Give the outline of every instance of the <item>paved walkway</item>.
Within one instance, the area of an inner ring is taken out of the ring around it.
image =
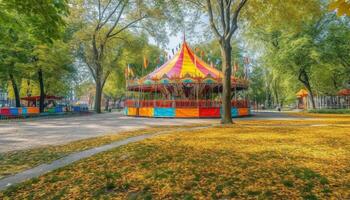
[[[49,172],[68,165],[79,160],[89,157],[102,152],[128,144],[133,142],[137,142],[145,139],[153,137],[157,135],[167,133],[175,130],[170,130],[168,131],[160,131],[153,134],[143,135],[132,137],[119,141],[113,142],[113,143],[94,148],[79,152],[71,154],[67,156],[52,162],[48,164],[43,164],[33,168],[5,178],[0,180],[0,191],[5,189],[12,185],[17,184],[29,179],[34,178]],[[210,127],[209,126],[205,126],[190,128],[177,128],[176,131],[191,130],[196,130]]]
[[[105,135],[106,134],[116,134],[125,131],[145,128],[152,126],[183,125],[197,123],[213,122],[218,120],[202,119],[170,119],[138,118],[126,117],[120,113],[114,112],[115,113],[100,114],[96,114],[84,116],[49,118],[38,118],[26,120],[8,121],[0,121],[0,153],[9,151],[25,149],[47,145],[53,145],[64,144],[72,141]]]
[[[9,151],[25,149],[47,145],[55,145],[67,143],[76,140],[84,139],[109,134],[117,134],[123,131],[145,128],[156,125],[183,125],[195,123],[214,123],[219,122],[219,119],[181,119],[151,118],[136,118],[123,116],[121,113],[108,113],[106,114],[79,116],[52,118],[40,118],[16,121],[0,121],[0,153]],[[261,113],[256,113],[256,116],[245,118],[238,118],[233,120],[249,120],[270,119],[287,120],[292,118],[296,118],[282,113],[270,112],[263,112]]]

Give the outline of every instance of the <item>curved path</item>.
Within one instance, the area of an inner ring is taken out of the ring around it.
[[[0,191],[5,189],[11,186],[22,182],[29,179],[34,178],[54,170],[68,165],[74,162],[94,155],[115,148],[131,143],[140,141],[149,138],[162,134],[172,132],[175,130],[170,130],[168,131],[160,131],[153,134],[144,135],[136,136],[128,138],[98,147],[93,148],[86,150],[70,154],[64,157],[47,164],[42,164],[38,166],[7,177],[0,180]],[[208,126],[199,126],[201,127],[185,128],[176,128],[176,131],[192,130],[196,130],[210,127]]]

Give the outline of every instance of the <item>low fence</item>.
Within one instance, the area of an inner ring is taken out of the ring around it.
[[[5,119],[20,118],[31,117],[40,116],[55,115],[68,113],[83,112],[88,112],[88,108],[87,107],[75,106],[63,107],[59,106],[61,107],[54,107],[45,109],[45,112],[41,113],[40,112],[38,107],[22,107],[18,108],[12,107],[6,107],[0,108],[0,119]]]
[[[141,108],[144,107],[165,108],[220,108],[222,104],[222,102],[220,101],[206,100],[126,100],[125,105],[127,107]],[[232,107],[239,108],[245,108],[249,107],[248,105],[248,101],[246,100],[235,100],[231,102]]]
[[[313,99],[315,100],[316,108],[319,109],[350,109],[350,96],[317,96]],[[311,107],[311,102],[310,102],[309,103],[309,107]],[[310,98],[309,100],[310,101]]]

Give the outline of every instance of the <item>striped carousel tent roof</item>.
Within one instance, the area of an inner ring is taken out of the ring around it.
[[[146,76],[145,78],[152,79],[159,79],[165,77],[172,79],[173,78],[195,77],[200,78],[204,78],[210,75],[211,77],[216,78],[223,78],[222,72],[212,67],[196,56],[185,41],[184,41],[182,45],[180,50],[176,53],[174,57],[158,68]]]

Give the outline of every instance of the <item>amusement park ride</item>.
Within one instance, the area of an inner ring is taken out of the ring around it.
[[[220,118],[222,104],[220,96],[222,91],[222,83],[223,73],[206,63],[194,54],[184,39],[181,49],[176,53],[174,57],[158,68],[149,74],[141,78],[137,79],[127,80],[126,84],[127,92],[127,99],[125,105],[125,113],[129,116],[152,117],[187,118]],[[249,104],[247,98],[246,91],[249,85],[248,80],[231,76],[232,102],[232,117],[245,116],[249,115],[250,111]]]

